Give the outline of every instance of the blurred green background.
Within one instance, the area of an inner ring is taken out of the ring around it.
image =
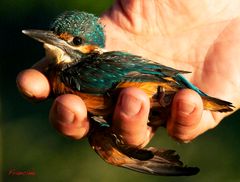
[[[192,181],[196,182],[209,181],[235,182],[240,180],[240,160],[239,156],[240,152],[240,113],[238,112],[223,121],[217,128],[206,133],[189,144],[179,144],[168,137],[165,130],[161,129],[151,144],[157,146],[159,145],[165,148],[171,148],[176,150],[182,155],[182,159],[186,164],[200,167],[201,171],[198,175],[190,177],[166,177],[150,176],[111,166],[103,162],[88,145],[87,140],[79,141],[73,141],[58,134],[51,126],[48,121],[48,111],[52,100],[36,104],[31,103],[22,98],[17,90],[15,80],[17,73],[23,69],[27,68],[42,57],[44,53],[42,47],[42,45],[25,36],[21,32],[22,29],[34,28],[48,28],[49,21],[58,14],[66,10],[84,10],[98,15],[110,6],[113,0],[90,0],[86,1],[82,0],[71,0],[67,1],[61,0],[1,0],[0,5],[0,18],[1,26],[0,31],[1,49],[0,53],[1,63],[1,94],[0,107],[1,125],[0,176],[3,181],[40,181],[38,182],[49,181],[55,182],[68,181],[72,182],[79,181],[87,182],[90,181],[143,181],[188,182]],[[10,176],[8,174],[11,169],[18,171],[32,171],[37,174],[34,176]]]

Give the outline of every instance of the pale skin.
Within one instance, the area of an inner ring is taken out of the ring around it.
[[[175,0],[117,0],[110,10],[104,13],[100,20],[105,26],[106,38],[106,50],[124,50],[181,70],[191,71],[193,73],[185,75],[189,80],[211,96],[217,97],[232,102],[237,110],[240,106],[240,11],[240,2],[237,0],[194,0],[190,1],[186,0],[179,1]],[[222,119],[232,113],[217,113],[203,110],[202,100],[198,94],[191,90],[187,89],[179,91],[174,98],[172,108],[172,113],[167,124],[167,130],[170,136],[179,141],[186,142],[190,141],[206,131],[215,127],[219,124]],[[127,88],[120,93],[119,99],[115,109],[112,128],[117,134],[122,135],[126,142],[132,145],[139,145],[143,146],[148,143],[154,134],[151,128],[147,126],[147,121],[149,110],[149,100],[143,91],[136,88]],[[89,123],[87,117],[87,111],[83,101],[76,95],[67,94],[57,97],[54,101],[49,115],[50,120],[55,128],[64,135],[77,139],[83,138],[89,132]],[[47,79],[41,72],[42,68],[49,63],[44,59],[30,69],[24,70],[18,75],[17,82],[21,92],[29,99],[39,100],[46,99],[50,92],[50,87]]]

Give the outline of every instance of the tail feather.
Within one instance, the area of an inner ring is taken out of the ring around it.
[[[222,112],[228,112],[233,111],[234,106],[233,105],[231,102],[226,101],[212,97],[208,95],[202,91],[186,79],[183,75],[179,74],[176,75],[176,80],[187,88],[189,88],[195,91],[201,96],[203,100],[204,108],[206,110]]]
[[[212,111],[224,112],[228,112],[233,111],[234,106],[233,105],[231,102],[226,101],[212,97],[208,96],[202,96],[203,101],[204,109]]]

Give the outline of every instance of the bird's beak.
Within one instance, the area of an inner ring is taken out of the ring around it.
[[[41,30],[22,30],[22,34],[23,32],[26,36],[27,35],[32,38],[40,42],[45,43],[56,46],[60,47],[66,44],[66,42],[65,41],[61,39],[51,31]]]
[[[32,38],[40,42],[44,43],[44,45],[46,57],[48,57],[48,59],[52,60],[57,63],[64,62],[68,63],[73,61],[75,59],[73,59],[68,55],[75,55],[71,53],[73,51],[65,41],[61,39],[55,34],[51,31],[39,30],[23,30],[22,32]],[[78,57],[80,57],[80,54],[78,54]]]

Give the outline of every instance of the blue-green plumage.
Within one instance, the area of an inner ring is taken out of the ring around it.
[[[59,16],[51,23],[50,28],[54,33],[58,34],[58,35],[66,32],[69,33],[74,36],[82,36],[82,38],[84,38],[87,43],[91,43],[92,44],[97,45],[102,48],[105,46],[105,39],[104,32],[103,28],[99,22],[99,18],[91,14],[83,12],[73,11],[67,11]]]
[[[67,93],[77,94],[83,99],[90,114],[92,122],[92,129],[88,137],[91,145],[102,158],[109,163],[141,172],[150,174],[161,175],[192,175],[198,172],[198,168],[185,167],[179,159],[179,156],[174,154],[172,150],[158,150],[154,148],[142,149],[125,144],[121,137],[114,134],[109,124],[104,123],[105,119],[109,119],[113,112],[116,99],[121,89],[132,86],[134,86],[145,91],[149,97],[151,102],[151,110],[149,118],[149,125],[158,127],[166,122],[170,114],[172,100],[176,92],[185,88],[189,88],[197,92],[203,98],[204,109],[222,112],[232,111],[232,103],[211,97],[206,94],[187,80],[182,74],[189,72],[174,69],[130,53],[115,51],[108,52],[103,50],[105,43],[104,27],[99,23],[99,18],[85,12],[71,11],[64,13],[57,17],[51,25],[51,31],[33,30],[24,31],[22,32],[45,44],[46,54],[51,63],[46,71],[52,90],[54,96]]]
[[[173,84],[180,89],[184,85],[169,81],[163,78],[170,77],[174,78],[180,73],[184,73],[184,71],[177,70],[158,64],[152,62],[148,60],[138,56],[126,53],[115,51],[111,51],[100,54],[96,53],[90,53],[86,55],[81,57],[81,61],[79,61],[74,65],[68,68],[63,70],[61,74],[61,80],[68,86],[84,93],[97,94],[103,94],[110,90],[114,89],[116,85],[122,82],[169,82],[169,84]]]
[[[197,92],[199,95],[204,96],[208,96],[207,94],[202,91],[186,79],[183,75],[179,74],[176,76],[176,80],[182,84],[185,85],[186,88],[189,88]]]

